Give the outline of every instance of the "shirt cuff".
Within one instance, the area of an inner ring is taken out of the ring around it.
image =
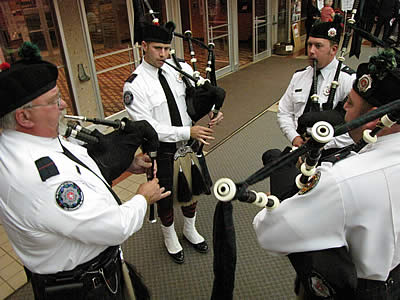
[[[184,126],[182,127],[177,127],[177,135],[180,141],[188,141],[190,138],[190,131],[191,127],[189,126]]]

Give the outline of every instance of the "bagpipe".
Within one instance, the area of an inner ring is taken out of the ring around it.
[[[154,166],[154,161],[157,155],[157,150],[159,146],[158,135],[152,126],[146,121],[132,121],[127,118],[112,120],[93,118],[89,118],[82,116],[78,116],[64,115],[64,118],[69,120],[64,134],[61,134],[67,138],[74,138],[84,143],[84,147],[86,147],[89,154],[98,166],[107,182],[111,184],[113,180],[117,178],[128,169],[132,162],[138,148],[141,147],[143,152],[148,154],[152,161],[152,170]],[[79,121],[88,122],[114,128],[112,132],[105,134],[96,129],[90,130],[80,125]]]

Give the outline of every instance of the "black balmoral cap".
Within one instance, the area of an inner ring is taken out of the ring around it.
[[[173,33],[175,29],[175,24],[172,22],[167,22],[166,24],[162,25],[157,25],[150,23],[143,24],[142,31],[142,37],[144,41],[149,42],[157,42],[159,43],[170,44],[173,37]]]
[[[353,84],[353,89],[366,101],[370,104],[377,107],[391,102],[400,98],[400,70],[398,69],[393,50],[385,50],[379,54],[371,57],[369,62],[360,64],[357,69],[357,77]]]
[[[20,48],[19,53],[22,59],[11,65],[9,69],[0,72],[0,117],[1,117],[31,101],[55,87],[58,76],[58,71],[56,66],[49,62],[42,60],[37,47],[26,41]]]
[[[310,37],[321,38],[333,41],[339,43],[342,31],[343,26],[342,21],[342,17],[339,15],[335,15],[334,21],[332,22],[326,22],[316,21],[311,29],[310,33]]]

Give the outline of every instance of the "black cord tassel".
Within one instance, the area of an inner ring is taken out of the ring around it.
[[[192,191],[193,195],[199,195],[204,193],[208,190],[203,176],[197,165],[195,164],[193,160],[191,160],[191,166],[192,186]]]
[[[180,167],[178,175],[178,179],[177,196],[178,202],[187,202],[191,201],[192,197],[192,193],[190,190],[190,188],[187,180],[186,177],[183,172],[182,168]]]

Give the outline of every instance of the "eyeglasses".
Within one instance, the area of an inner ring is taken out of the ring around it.
[[[61,93],[58,93],[57,98],[53,101],[49,103],[45,104],[34,104],[36,105],[29,104],[24,107],[24,109],[28,109],[37,107],[48,106],[56,104],[59,108],[60,107],[62,98],[61,95]]]

